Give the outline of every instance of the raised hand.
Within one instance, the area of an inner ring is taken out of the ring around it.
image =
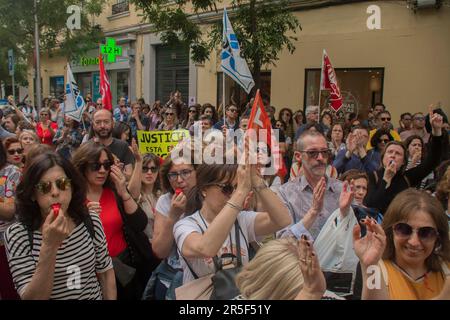
[[[126,178],[119,167],[116,165],[112,165],[111,168],[110,176],[115,186],[118,195],[122,198],[127,193],[126,184]]]
[[[321,299],[326,289],[326,283],[325,278],[321,270],[319,261],[317,256],[313,248],[312,242],[307,240],[306,236],[301,236],[303,237],[299,240],[298,249],[298,254],[300,259],[300,263],[299,263],[303,278],[304,283],[301,291],[297,297],[297,299],[306,299],[310,300],[317,299]]]
[[[394,160],[391,160],[387,167],[385,169],[383,179],[387,182],[387,186],[389,186],[391,182],[397,171],[397,169],[396,164]]]
[[[89,211],[94,212],[98,215],[101,213],[101,207],[99,202],[98,202],[91,201],[87,203],[87,207]]]
[[[133,137],[132,142],[132,144],[130,148],[135,158],[136,162],[140,162],[142,161],[142,157],[139,151],[139,149],[136,141]]]
[[[341,215],[345,217],[348,213],[350,206],[352,203],[354,197],[354,193],[353,186],[346,181],[344,181],[341,194],[340,193],[339,206],[341,214]]]
[[[326,181],[325,177],[322,177],[317,184],[313,191],[312,209],[317,213],[321,211],[323,207],[324,197],[326,186]]]
[[[368,217],[361,221],[367,227],[367,232],[365,236],[361,238],[361,229],[359,225],[360,224],[356,224],[353,230],[353,245],[355,253],[358,257],[361,263],[361,265],[367,267],[371,265],[376,265],[381,258],[384,252],[386,245],[386,236],[384,231],[380,225],[372,218]]]
[[[442,135],[443,122],[443,118],[440,114],[436,113],[433,114],[433,105],[431,105],[427,108],[429,109],[430,123],[432,127],[432,132],[433,136],[438,136]]]

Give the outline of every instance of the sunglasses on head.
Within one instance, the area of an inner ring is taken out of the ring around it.
[[[112,162],[108,161],[106,161],[102,163],[99,162],[91,163],[88,164],[88,168],[92,171],[99,171],[102,166],[107,171],[111,170]]]
[[[11,149],[7,150],[7,151],[9,155],[13,155],[17,153],[17,154],[21,155],[23,153],[23,149],[21,148],[17,149]]]
[[[416,232],[418,236],[421,241],[431,241],[435,240],[438,236],[439,234],[437,230],[435,228],[431,227],[421,227],[417,229],[412,228],[409,224],[405,223],[398,223],[393,226],[393,230],[396,235],[401,238],[408,238],[414,233],[412,232]]]
[[[212,185],[218,186],[221,190],[222,193],[227,196],[231,196],[234,191],[235,191],[236,187],[230,184],[229,184],[216,183]]]
[[[157,173],[158,172],[158,168],[154,166],[150,167],[146,166],[143,166],[142,169],[143,173],[147,173],[149,170],[153,173]]]
[[[67,178],[68,177],[64,177],[56,180],[54,182],[57,188],[61,191],[65,191],[69,189],[71,185],[71,179]],[[52,181],[48,181],[46,182],[40,182],[35,185],[36,190],[37,190],[42,194],[47,194],[52,191],[52,186],[53,182]]]
[[[327,158],[329,157],[331,152],[330,149],[327,149],[323,150],[307,150],[299,151],[305,153],[310,157],[316,159],[318,158],[319,154],[321,154],[323,158]]]

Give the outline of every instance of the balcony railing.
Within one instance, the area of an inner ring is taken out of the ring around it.
[[[129,2],[127,1],[123,1],[125,2],[122,2],[112,5],[112,15],[119,14],[119,13],[128,12],[129,10]]]

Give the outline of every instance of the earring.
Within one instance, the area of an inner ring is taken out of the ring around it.
[[[205,198],[206,198],[206,193],[204,192],[202,192],[202,197]]]

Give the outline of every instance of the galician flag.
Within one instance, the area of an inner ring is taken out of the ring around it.
[[[245,59],[240,56],[240,47],[236,35],[228,18],[226,8],[224,8],[223,21],[223,45],[221,57],[221,66],[222,70],[243,88],[248,94],[254,85],[254,81]]]
[[[105,70],[104,65],[102,58],[102,57],[101,53],[99,57],[100,79],[100,86],[99,90],[101,95],[103,109],[112,110],[112,97],[111,92],[110,85],[107,74]]]
[[[323,53],[322,62],[321,77],[320,90],[330,90],[330,98],[331,108],[336,112],[338,112],[342,106],[342,96],[337,82],[337,78],[333,67],[332,66],[330,59],[324,48]]]
[[[76,121],[81,122],[82,118],[82,114],[84,110],[85,105],[85,101],[81,95],[71,70],[70,64],[68,62],[67,67],[67,73],[65,89],[64,114],[70,118]]]

